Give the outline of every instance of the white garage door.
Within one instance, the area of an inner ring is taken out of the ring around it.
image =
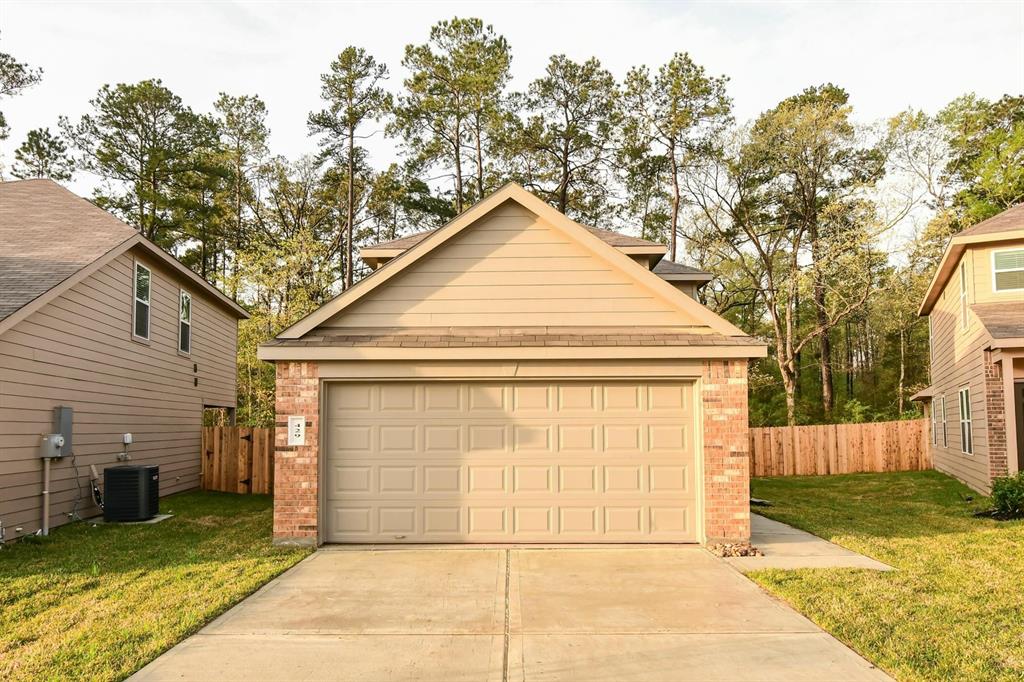
[[[328,542],[391,543],[438,542],[695,542],[697,518],[692,407],[693,387],[688,383],[567,382],[493,383],[432,382],[426,383],[335,383],[327,385],[325,498]]]

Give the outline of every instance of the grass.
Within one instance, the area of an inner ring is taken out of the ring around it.
[[[887,573],[859,570],[760,571],[750,577],[792,605],[881,668],[901,680],[1024,680],[1024,521],[999,522],[971,516],[975,512],[987,508],[989,502],[950,477],[934,472],[909,473],[754,479],[753,496],[770,500],[774,506],[756,511],[892,565],[899,570]]]
[[[161,499],[161,512],[175,514],[172,519],[153,525],[97,525],[87,520],[58,528],[47,538],[29,538],[0,549],[0,680],[121,680],[307,555],[308,550],[275,548],[271,544],[271,497],[192,492]]]

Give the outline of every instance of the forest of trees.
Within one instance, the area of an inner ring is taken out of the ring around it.
[[[266,106],[258,94],[224,93],[205,110],[194,109],[156,79],[100,86],[83,117],[60,119],[57,128],[35,127],[0,168],[6,178],[42,177],[66,182],[79,172],[95,178],[94,202],[124,219],[248,309],[253,318],[241,325],[238,362],[239,422],[262,426],[273,422],[273,369],[256,359],[256,346],[369,272],[354,254],[364,245],[439,226],[508,180],[515,180],[577,221],[664,242],[671,258],[711,270],[719,277],[703,291],[705,304],[769,344],[769,357],[751,368],[751,424],[760,425],[891,419],[917,414],[907,397],[928,382],[927,324],[915,313],[948,236],[1024,200],[1024,95],[1007,95],[994,101],[966,93],[938,112],[896,111],[888,121],[861,122],[839,84],[813,84],[746,122],[734,119],[726,75],[710,74],[683,51],[656,67],[636,66],[620,82],[595,57],[582,62],[557,54],[521,93],[511,90],[512,48],[503,36],[479,20],[456,18],[433,25],[423,43],[406,46],[399,78],[362,48],[345,47],[321,75],[322,108],[307,115],[310,154],[290,159],[272,154]],[[45,76],[40,70],[0,52],[0,98],[19,96]],[[364,145],[372,134],[386,134],[399,146],[398,162],[376,166]],[[0,141],[11,133],[0,112]]]

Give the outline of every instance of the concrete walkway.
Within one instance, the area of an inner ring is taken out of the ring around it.
[[[761,550],[765,556],[757,557],[738,557],[726,559],[731,565],[744,572],[771,568],[788,569],[815,568],[859,568],[886,571],[894,570],[891,566],[834,544],[807,532],[755,514],[751,514],[751,544]]]
[[[885,680],[889,678],[795,611],[774,599],[720,560],[698,547],[647,548],[639,549],[414,549],[317,552],[132,677],[137,681],[184,680],[290,680],[545,681],[787,680]]]

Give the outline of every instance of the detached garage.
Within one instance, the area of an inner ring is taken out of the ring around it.
[[[765,356],[765,347],[701,305],[694,297],[710,274],[663,260],[665,246],[577,224],[518,186],[510,183],[439,229],[362,250],[361,257],[377,271],[259,349],[261,358],[277,364],[277,432],[275,464],[275,541],[282,543],[673,543],[746,540],[749,536],[746,370],[749,358]]]

